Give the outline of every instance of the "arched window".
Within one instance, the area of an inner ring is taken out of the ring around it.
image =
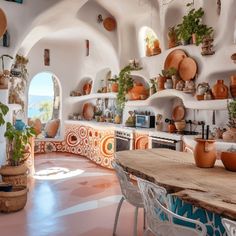
[[[160,53],[161,53],[160,44],[159,40],[155,32],[150,28],[146,26],[145,26],[141,28],[139,34],[139,41],[140,55],[143,56],[149,56],[156,55]]]
[[[31,80],[28,92],[28,119],[33,120],[39,119],[42,125],[41,132],[45,136],[43,132],[45,127],[51,120],[55,120],[60,118],[60,88],[58,80],[54,75],[48,72],[42,72],[38,74]]]

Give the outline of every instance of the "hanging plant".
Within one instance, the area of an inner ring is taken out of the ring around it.
[[[8,113],[9,109],[7,105],[6,105],[1,102],[0,103],[0,126],[4,125],[5,123],[5,121],[4,116]]]

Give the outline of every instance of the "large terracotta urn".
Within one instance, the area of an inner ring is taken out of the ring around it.
[[[227,99],[228,97],[228,87],[225,85],[223,80],[217,80],[217,83],[213,86],[212,91],[212,92],[214,99]]]
[[[230,91],[232,98],[236,98],[236,75],[232,75],[230,78]]]
[[[194,150],[194,156],[195,162],[197,167],[204,168],[213,168],[216,160],[217,152],[216,154],[215,140],[211,139],[205,140],[207,139],[203,139],[197,138],[195,140],[197,143]]]

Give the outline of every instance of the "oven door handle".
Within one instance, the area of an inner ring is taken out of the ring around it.
[[[130,141],[130,139],[128,138],[119,137],[115,137],[115,139],[118,139],[126,141]]]
[[[175,140],[170,140],[166,139],[156,138],[152,137],[152,140],[155,141],[161,141],[162,142],[174,144],[178,142]]]

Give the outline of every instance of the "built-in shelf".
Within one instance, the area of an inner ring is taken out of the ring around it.
[[[182,100],[185,107],[190,109],[207,110],[226,110],[227,108],[227,103],[228,99],[207,100],[198,101],[195,97],[190,94],[184,93],[184,92],[173,89],[168,89],[157,92],[148,98],[149,99],[144,100],[140,100],[128,101],[125,106],[132,107],[140,107],[147,106],[151,105],[153,100],[164,98],[173,98],[177,97],[181,99]]]
[[[74,96],[68,97],[66,101],[69,103],[76,103],[85,101],[93,99],[102,98],[106,98],[115,99],[117,95],[117,93],[92,93],[92,94],[80,96]]]

